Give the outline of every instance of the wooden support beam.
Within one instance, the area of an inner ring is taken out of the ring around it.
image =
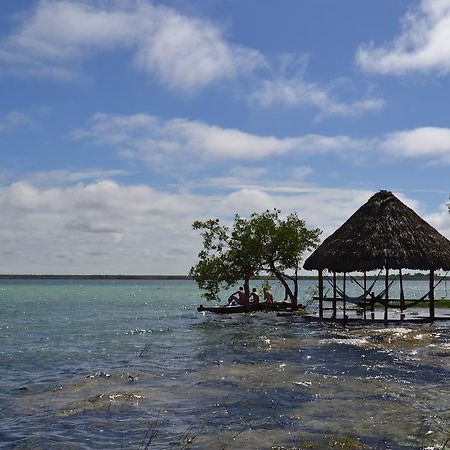
[[[337,287],[336,285],[337,281],[336,276],[336,272],[333,272],[333,303],[332,301],[333,309],[333,317],[336,318],[337,312],[337,304],[336,300],[337,294]]]
[[[366,272],[364,270],[364,292],[367,293],[367,278]],[[364,304],[364,319],[366,320],[367,316],[366,318],[366,304]],[[366,298],[367,296],[367,294],[366,293]]]
[[[371,309],[370,307],[371,313],[371,320],[374,320],[375,318],[375,304],[372,300],[371,305]],[[372,297],[372,293],[370,293],[371,298]]]
[[[430,319],[433,320],[435,319],[435,307],[434,286],[434,270],[430,270],[429,285],[429,299],[430,303],[429,305]]]
[[[388,316],[389,296],[389,271],[388,267],[386,267],[385,280],[385,303],[384,316],[384,320],[386,321],[388,320]]]
[[[323,275],[323,270],[319,270],[318,273],[318,278],[319,298],[319,317],[323,319],[323,302],[324,294]]]
[[[403,284],[402,271],[403,270],[399,269],[399,273],[400,293],[400,320],[404,320],[405,316],[405,309],[406,309],[404,292],[403,288]]]
[[[346,313],[346,272],[344,272],[343,277],[343,314],[344,324],[347,318]]]

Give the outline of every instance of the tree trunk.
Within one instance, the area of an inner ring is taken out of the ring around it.
[[[271,269],[273,273],[282,284],[283,285],[288,296],[292,304],[293,308],[297,307],[297,296],[293,293],[288,284],[283,274],[277,270],[276,269],[275,267],[271,267]]]
[[[249,281],[249,277],[245,277],[244,280],[244,291],[245,293],[244,298],[245,298],[243,307],[244,306],[247,309],[249,305],[249,294],[250,296],[249,288],[250,290]]]

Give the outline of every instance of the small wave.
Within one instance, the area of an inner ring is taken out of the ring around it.
[[[97,373],[87,375],[86,378],[109,378],[112,376],[108,373],[104,372],[95,372]]]
[[[107,397],[109,400],[126,399],[126,401],[129,401],[135,399],[144,399],[145,397],[146,396],[132,393],[115,393],[113,394],[108,394]],[[104,394],[101,394],[102,398]]]
[[[310,387],[312,384],[312,382],[308,381],[294,381],[291,383],[298,385],[304,386],[306,387]]]
[[[126,332],[127,335],[147,334],[152,334],[153,332],[153,330],[151,329],[136,329]]]
[[[369,342],[367,338],[332,338],[331,341],[338,344],[350,345],[359,347],[363,347],[368,346]],[[323,344],[329,343],[330,340],[321,340],[321,343],[325,343]]]

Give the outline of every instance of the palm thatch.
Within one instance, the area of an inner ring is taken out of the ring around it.
[[[361,207],[338,229],[321,244],[304,263],[304,268],[308,270],[316,269],[321,270],[325,269],[334,272],[366,271],[385,268],[392,269],[408,269],[425,270],[450,269],[450,241],[442,235],[390,192],[382,190],[374,195]]]

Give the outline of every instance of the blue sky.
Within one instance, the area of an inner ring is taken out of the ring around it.
[[[237,212],[243,216],[277,206],[285,213],[295,211],[311,226],[323,228],[325,238],[379,189],[391,190],[449,238],[450,216],[445,208],[449,193],[450,135],[450,0],[345,0],[308,0],[212,0],[180,1],[115,0],[1,1],[0,6],[0,201],[2,216],[0,224],[0,273],[38,273],[185,274],[194,262],[201,242],[190,226],[194,219],[217,217],[228,223]]]

